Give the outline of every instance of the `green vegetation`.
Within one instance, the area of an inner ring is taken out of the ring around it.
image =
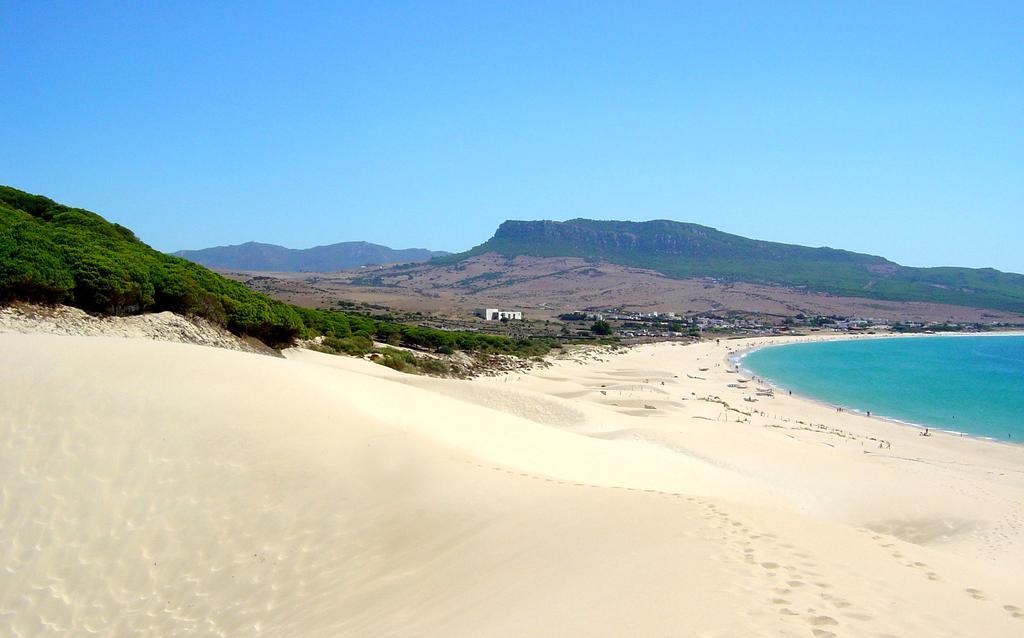
[[[604,336],[611,335],[613,331],[611,325],[607,321],[599,320],[593,323],[590,329],[595,335]]]
[[[402,350],[388,346],[375,348],[368,339],[364,343],[359,336],[347,339],[340,339],[332,337],[325,337],[318,346],[310,346],[314,349],[327,354],[345,354],[357,356],[371,355],[371,360],[381,365],[403,372],[443,376],[458,373],[459,369],[447,361],[426,356],[418,355],[408,350]]]
[[[418,356],[411,352],[392,348],[382,348],[375,351],[379,356],[373,358],[377,363],[399,371],[435,375],[448,375],[452,369],[452,365],[445,361],[428,357]]]
[[[704,226],[670,221],[628,222],[577,219],[564,222],[540,221],[507,221],[500,226],[493,238],[467,252],[433,259],[434,264],[456,264],[470,256],[493,252],[506,256],[573,257],[649,269],[676,278],[704,277],[790,287],[843,296],[898,301],[917,301],[1024,312],[1024,276],[990,269],[905,267],[877,256],[827,248],[814,248],[754,240],[726,233]]]
[[[358,334],[344,338],[340,338],[332,336],[325,337],[321,344],[334,353],[342,353],[354,356],[363,356],[373,350],[373,342],[371,338],[363,334]]]
[[[499,336],[437,330],[401,324],[353,313],[296,307],[265,296],[194,263],[156,251],[138,239],[130,230],[88,211],[61,205],[46,198],[0,185],[0,304],[15,301],[69,304],[92,312],[119,315],[166,311],[202,317],[239,335],[252,336],[274,347],[290,345],[298,337],[329,336],[337,351],[355,354],[368,352],[374,339],[397,345],[448,352],[459,350],[529,356],[547,353],[550,343],[531,340],[514,340]]]
[[[90,311],[117,315],[166,310],[204,317],[238,334],[250,335],[274,346],[289,343],[303,328],[302,321],[292,307],[253,292],[240,283],[228,280],[198,265],[159,253],[140,241],[129,229],[108,222],[94,213],[57,204],[51,200],[0,186],[0,302],[19,300],[47,303],[66,303]]]

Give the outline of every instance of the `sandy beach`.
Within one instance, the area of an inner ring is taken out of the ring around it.
[[[755,382],[728,369],[729,354],[768,343],[766,339],[642,346],[614,353],[592,349],[554,360],[550,367],[469,381],[410,376],[358,359],[290,349],[283,359],[196,345],[135,339],[0,333],[0,634],[16,636],[811,636],[1021,636],[1024,623],[1024,447],[938,433],[922,438],[914,428],[848,413],[786,395],[758,396]]]

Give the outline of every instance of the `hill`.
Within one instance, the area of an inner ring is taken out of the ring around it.
[[[354,242],[344,242],[304,249],[292,249],[277,245],[252,242],[236,245],[177,251],[173,255],[212,268],[228,270],[294,272],[329,272],[377,264],[424,261],[450,253],[417,248],[405,249],[395,249],[372,243],[358,241]]]
[[[582,258],[592,262],[647,269],[675,279],[704,278],[783,287],[840,296],[895,301],[911,301],[1001,310],[1016,313],[1024,313],[1024,276],[990,269],[905,267],[881,257],[830,248],[815,248],[749,239],[695,224],[667,221],[631,222],[576,219],[568,221],[505,221],[492,238],[469,251],[432,260],[431,265],[451,266],[492,252],[505,257]]]
[[[512,340],[499,336],[428,329],[360,315],[299,307],[275,300],[187,260],[161,253],[142,242],[132,231],[87,210],[65,206],[43,197],[0,185],[0,304],[16,301],[70,305],[84,310],[109,315],[126,315],[163,311],[201,317],[238,335],[254,337],[274,347],[291,345],[297,337],[331,336],[340,351],[363,353],[372,339],[448,352],[456,349],[528,355],[543,354],[548,349],[545,343]]]

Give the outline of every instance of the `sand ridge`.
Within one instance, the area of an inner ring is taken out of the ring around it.
[[[850,415],[832,418],[826,408],[788,397],[760,400],[751,411],[723,362],[733,344],[659,345],[556,362],[552,368],[470,381],[412,378],[368,362],[295,350],[284,360],[185,345],[136,340],[0,334],[0,625],[12,635],[391,635],[1012,636],[1024,629],[1024,595],[1020,583],[1024,461],[1019,448],[939,435],[923,441],[904,427]]]

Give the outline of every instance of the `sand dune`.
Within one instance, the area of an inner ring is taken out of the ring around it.
[[[582,365],[564,360],[551,369],[469,382],[410,377],[367,362],[304,351],[289,352],[286,360],[189,345],[125,339],[0,334],[0,627],[5,635],[418,636],[1017,636],[1024,632],[1024,587],[1017,576],[1024,565],[1024,451],[1016,447],[938,436],[922,441],[904,428],[848,415],[836,419],[825,409],[783,396],[754,404],[771,416],[743,415],[746,391],[725,387],[736,378],[719,367],[725,347],[643,347]],[[663,402],[640,418],[619,412],[599,385],[622,387],[623,400]],[[893,444],[884,451],[872,446],[882,437]]]

